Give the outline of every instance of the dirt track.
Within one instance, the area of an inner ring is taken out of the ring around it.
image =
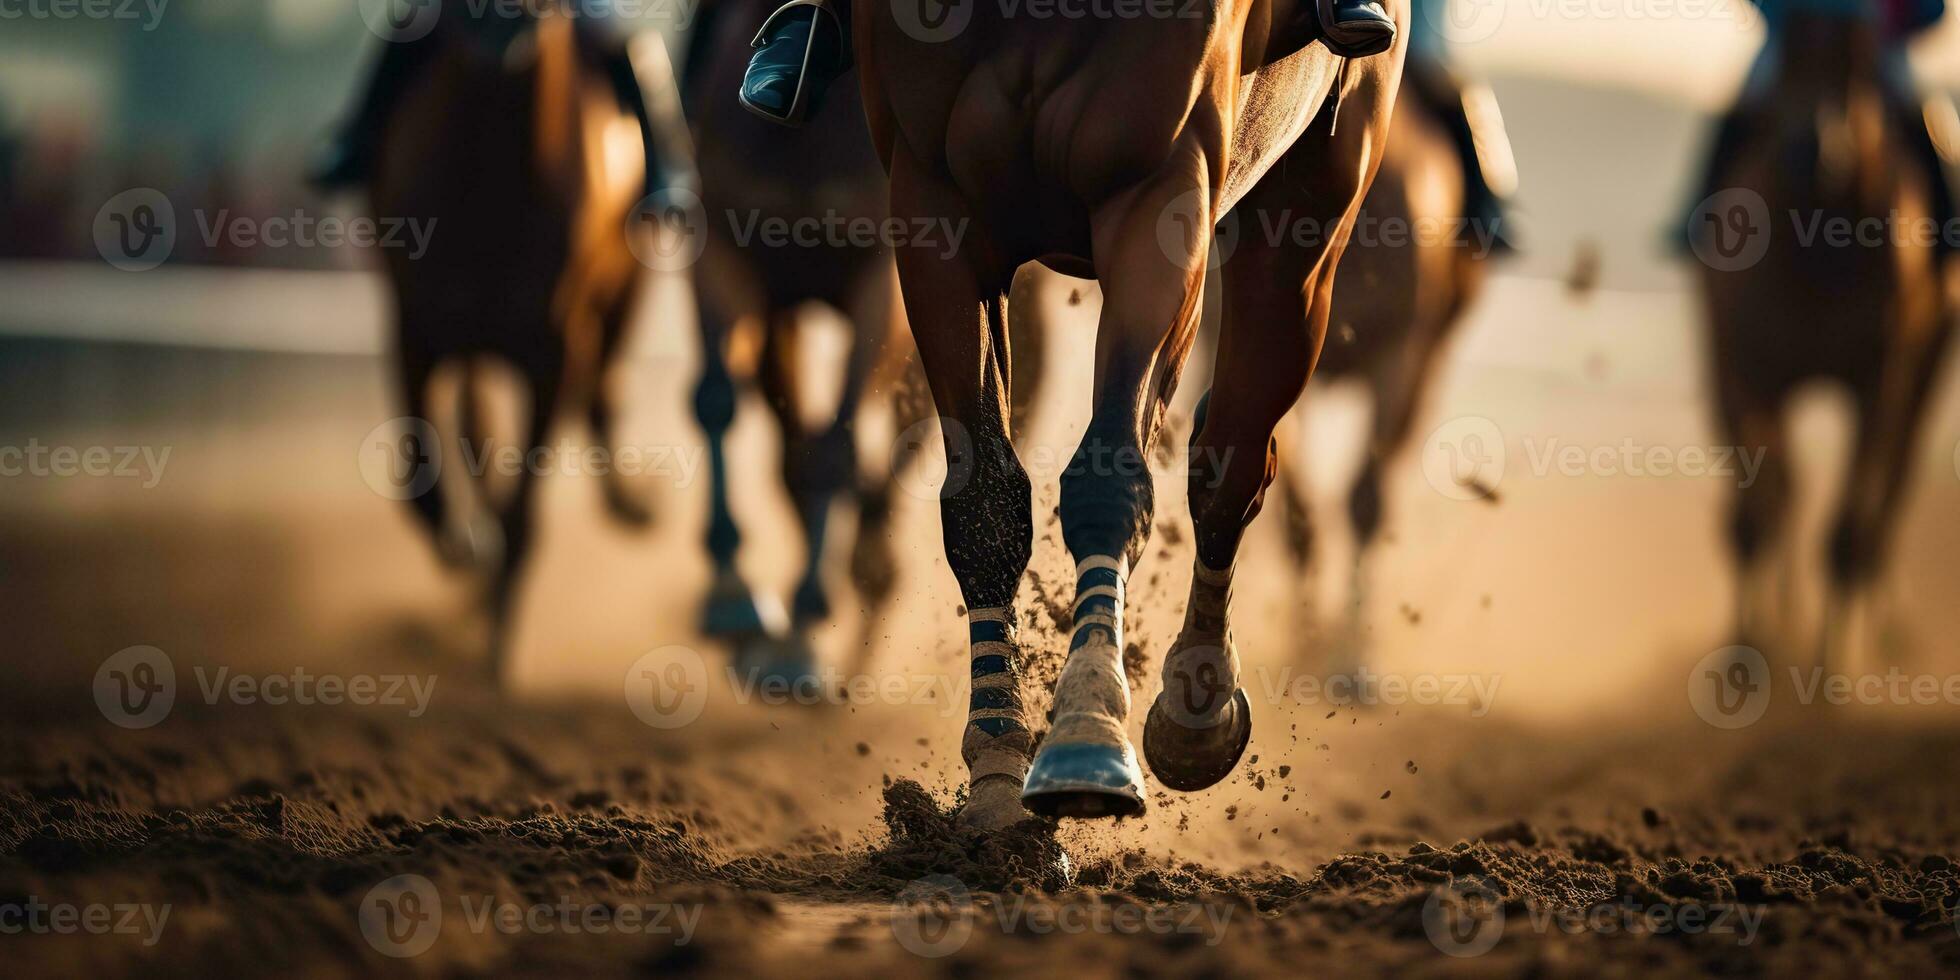
[[[977,846],[952,834],[944,817],[958,783],[957,714],[939,694],[837,708],[733,704],[717,651],[690,635],[701,587],[699,489],[658,489],[659,523],[636,536],[603,523],[591,481],[557,479],[546,489],[546,538],[519,632],[515,697],[494,697],[479,677],[466,587],[442,577],[397,505],[365,490],[354,462],[360,435],[389,414],[375,362],[15,343],[4,365],[11,442],[164,443],[177,454],[154,492],[106,482],[21,484],[0,506],[1,610],[15,637],[0,686],[0,903],[169,905],[153,946],[140,935],[18,935],[0,939],[12,973],[640,972],[1187,974],[1244,969],[1585,974],[1705,971],[1905,974],[1960,966],[1958,709],[1777,708],[1752,728],[1722,733],[1697,720],[1683,692],[1689,665],[1717,644],[1725,587],[1713,536],[1716,493],[1702,483],[1511,478],[1501,507],[1440,501],[1410,472],[1398,477],[1374,620],[1384,671],[1501,678],[1493,704],[1354,708],[1294,695],[1285,672],[1303,647],[1273,540],[1255,542],[1239,628],[1263,688],[1250,763],[1212,794],[1155,797],[1147,818]],[[1668,445],[1695,440],[1695,407],[1612,350],[1570,341],[1548,356],[1609,365],[1584,394],[1473,335],[1464,346],[1488,380],[1449,383],[1441,411],[1491,414],[1514,439],[1541,431],[1608,444],[1630,431]],[[902,521],[908,597],[881,626],[878,671],[948,685],[962,673],[956,606],[929,509],[913,504]],[[1953,479],[1927,465],[1899,562],[1911,608],[1901,660],[1914,671],[1950,673],[1951,573]],[[269,678],[311,673],[434,679],[426,708],[206,703],[212,670]],[[701,719],[672,731],[643,725],[621,699],[620,677],[641,653],[668,642],[699,648],[712,680]],[[1165,495],[1157,538],[1131,600],[1147,695],[1179,611],[1188,550],[1180,496]],[[105,657],[137,643],[158,646],[176,665],[177,703],[156,727],[127,732],[98,711],[92,682]],[[364,903],[404,905],[383,883],[405,873],[426,876],[444,913],[426,953],[398,959],[362,931]],[[1439,886],[1502,902],[1501,940],[1481,957],[1446,957],[1424,913]],[[652,396],[633,438],[682,444],[685,363],[657,350],[641,370]],[[666,932],[567,932],[592,906],[644,908]],[[768,480],[739,485],[737,505],[763,528],[786,518]],[[748,561],[771,586],[788,581],[793,561],[766,531]],[[1057,535],[1044,521],[1030,599],[1060,581]],[[1625,931],[1628,913],[1713,922],[1650,937]],[[766,429],[738,431],[742,465],[768,474]],[[518,907],[515,930],[471,926],[487,899]],[[1038,600],[1027,615],[1050,663],[1061,651]],[[849,616],[819,643],[833,657],[856,629]],[[1486,325],[1525,307],[1502,291]],[[1068,444],[1067,405],[1048,422]]]

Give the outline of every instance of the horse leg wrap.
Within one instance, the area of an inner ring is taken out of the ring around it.
[[[1011,606],[970,609],[971,689],[968,720],[962,743],[962,757],[969,770],[969,799],[960,816],[963,824],[980,829],[998,829],[1028,817],[1018,797],[1030,764],[1032,737],[1024,721],[1020,690],[1018,627]]]
[[[1141,774],[1125,728],[1131,702],[1122,661],[1122,618],[1127,561],[1117,557],[1093,556],[1080,561],[1069,656],[1056,686],[1052,723],[1024,787],[1023,798],[1036,812],[1072,816],[1135,815],[1143,810]]]

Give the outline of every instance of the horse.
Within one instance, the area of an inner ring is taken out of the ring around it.
[[[1815,655],[1828,670],[1854,669],[1875,653],[1877,623],[1871,614],[1928,394],[1952,329],[1950,300],[1937,249],[1929,241],[1891,232],[1893,220],[1928,224],[1931,181],[1943,178],[1920,167],[1902,141],[1916,119],[1887,105],[1881,81],[1884,53],[1873,23],[1792,9],[1784,30],[1770,94],[1742,116],[1737,148],[1710,186],[1725,187],[1698,208],[1690,229],[1697,254],[1718,428],[1735,446],[1764,453],[1757,480],[1736,490],[1728,530],[1736,577],[1735,634],[1743,645],[1761,644],[1784,633],[1791,610],[1788,572],[1797,553],[1784,526],[1793,496],[1783,413],[1792,391],[1811,381],[1835,382],[1848,390],[1857,415],[1845,489],[1829,536],[1825,616]],[[1883,227],[1886,234],[1852,244],[1805,236],[1805,227]]]
[[[612,446],[616,398],[606,383],[637,297],[643,269],[631,250],[625,229],[644,187],[645,160],[634,123],[575,31],[571,17],[552,3],[534,3],[517,26],[447,8],[433,27],[443,46],[399,100],[380,142],[370,200],[376,215],[417,216],[435,224],[426,252],[418,257],[389,249],[385,269],[394,302],[396,381],[411,430],[399,444],[413,513],[436,541],[444,563],[486,571],[492,671],[504,673],[516,585],[533,542],[534,467],[521,466],[506,494],[494,494],[482,469],[468,464],[492,446],[484,402],[497,361],[515,370],[530,395],[518,447],[530,461],[559,408],[583,407],[596,442]],[[455,424],[466,443],[460,460],[476,479],[444,479],[439,436],[432,420],[432,378],[445,366],[456,368]],[[615,467],[609,467],[604,491],[611,513],[631,524],[643,524],[650,514]]]
[[[1357,238],[1343,255],[1330,318],[1331,331],[1315,369],[1315,384],[1349,380],[1364,387],[1371,406],[1362,459],[1346,498],[1353,549],[1344,614],[1325,663],[1331,675],[1351,675],[1367,660],[1368,559],[1383,521],[1383,473],[1407,443],[1431,381],[1464,311],[1481,294],[1490,259],[1490,228],[1464,227],[1464,169],[1458,152],[1434,111],[1405,83],[1399,91],[1379,170],[1362,206]],[[1306,477],[1301,454],[1283,457],[1275,485],[1286,519],[1284,540],[1296,570],[1301,610],[1310,609],[1311,569],[1317,538],[1304,492]],[[1299,435],[1289,432],[1286,439],[1298,445]]]
[[[969,778],[962,824],[986,832],[1035,816],[1097,818],[1141,814],[1146,806],[1140,767],[1126,728],[1130,707],[1123,629],[1125,583],[1142,556],[1155,509],[1148,462],[1196,331],[1205,280],[1216,263],[1225,309],[1212,389],[1201,402],[1189,448],[1189,488],[1197,554],[1184,628],[1163,661],[1163,686],[1147,717],[1142,749],[1160,784],[1185,792],[1204,788],[1230,775],[1251,739],[1251,715],[1230,633],[1229,600],[1238,545],[1274,472],[1272,429],[1303,392],[1325,334],[1336,263],[1379,159],[1406,45],[1407,6],[1391,4],[1403,30],[1389,53],[1344,61],[1321,44],[1312,6],[1289,0],[1240,0],[1134,8],[1125,16],[1052,19],[1035,12],[964,3],[926,19],[922,4],[862,0],[852,18],[857,62],[873,143],[888,174],[891,214],[902,221],[955,221],[970,229],[954,255],[908,245],[895,250],[905,306],[954,470],[940,495],[944,547],[968,615],[972,687],[961,749]],[[1016,270],[1033,262],[1101,284],[1090,423],[1060,483],[1063,541],[1078,564],[1068,658],[1054,686],[1051,719],[1038,748],[1020,690],[1022,650],[1014,596],[1032,552],[1031,481],[1011,446],[1013,370],[1007,298]],[[1227,262],[1214,263],[1214,228],[1232,211],[1313,219],[1334,233],[1314,242],[1244,234]]]
[[[692,407],[709,446],[711,477],[707,544],[715,574],[702,611],[702,632],[733,644],[738,665],[798,684],[813,677],[809,633],[833,615],[827,581],[833,511],[847,501],[857,512],[856,540],[850,556],[851,577],[864,605],[855,661],[870,659],[872,627],[895,593],[896,563],[889,540],[894,475],[917,457],[918,439],[903,440],[889,458],[861,465],[857,426],[861,410],[883,399],[902,433],[927,414],[922,384],[917,381],[887,235],[884,181],[855,91],[842,84],[805,128],[790,130],[765,122],[742,108],[736,97],[753,29],[771,9],[767,0],[727,0],[699,24],[690,43],[683,95],[703,183],[700,204],[701,252],[691,269],[698,310],[702,360]],[[732,467],[724,446],[742,391],[759,388],[782,434],[781,473],[803,531],[804,565],[786,616],[779,602],[755,592],[736,565],[743,536],[727,499]],[[841,313],[850,333],[834,408],[825,413],[812,406],[800,342],[814,305]]]

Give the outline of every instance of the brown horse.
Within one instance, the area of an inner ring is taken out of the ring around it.
[[[963,747],[971,784],[963,818],[971,827],[997,827],[1036,813],[1073,816],[1135,815],[1145,807],[1140,770],[1126,730],[1131,700],[1123,662],[1123,586],[1142,554],[1154,512],[1148,460],[1194,336],[1217,222],[1230,211],[1296,215],[1338,232],[1311,244],[1247,233],[1223,265],[1224,315],[1215,377],[1191,439],[1190,501],[1198,553],[1186,624],[1164,663],[1164,689],[1150,711],[1143,748],[1160,783],[1195,790],[1228,776],[1249,743],[1251,721],[1227,618],[1237,547],[1273,473],[1272,429],[1302,393],[1323,340],[1340,246],[1378,162],[1403,50],[1346,63],[1315,42],[1312,7],[1283,0],[1152,6],[1129,18],[1050,19],[983,4],[959,4],[928,23],[924,5],[866,0],[855,7],[855,42],[873,141],[889,172],[892,215],[906,222],[953,221],[971,229],[953,256],[914,246],[896,250],[905,303],[957,477],[941,493],[947,559],[966,599],[974,684]],[[1055,687],[1052,720],[1038,751],[1022,705],[1015,592],[1032,550],[1031,484],[1009,441],[1012,371],[1006,299],[1016,269],[1033,262],[1099,280],[1104,296],[1098,327],[1090,425],[1061,483],[1060,521],[1078,572],[1071,653]]]
[[[623,233],[642,188],[644,164],[634,124],[574,31],[573,21],[550,4],[539,3],[517,32],[493,31],[454,4],[435,24],[443,48],[403,96],[385,131],[371,198],[379,216],[415,216],[436,222],[426,253],[415,258],[391,249],[386,266],[395,299],[400,393],[414,432],[401,444],[415,513],[437,539],[446,561],[488,568],[493,669],[501,669],[509,633],[514,587],[532,543],[533,472],[522,465],[506,495],[493,494],[486,480],[438,481],[440,450],[430,412],[432,377],[443,364],[459,368],[456,425],[469,443],[448,469],[453,473],[493,445],[482,402],[493,362],[502,361],[522,377],[530,395],[517,447],[530,460],[560,405],[584,407],[598,443],[612,445],[613,401],[603,387],[607,367],[620,346],[642,272]],[[606,493],[616,515],[643,521],[645,509],[610,467]],[[483,503],[495,508],[496,523],[471,520]]]
[[[1836,381],[1849,390],[1857,413],[1855,448],[1829,547],[1826,621],[1819,651],[1824,666],[1838,671],[1868,664],[1876,626],[1869,615],[1929,389],[1952,327],[1938,251],[1926,241],[1891,233],[1889,219],[1926,223],[1931,179],[1904,145],[1904,126],[1921,124],[1883,97],[1881,44],[1871,23],[1792,12],[1784,30],[1771,93],[1743,117],[1738,149],[1713,184],[1728,188],[1703,203],[1692,227],[1710,323],[1714,390],[1720,426],[1737,447],[1765,453],[1759,477],[1736,496],[1731,533],[1738,569],[1736,630],[1744,642],[1763,643],[1786,626],[1781,577],[1794,562],[1784,526],[1792,496],[1783,413],[1790,392],[1809,380]],[[1859,227],[1889,229],[1880,236],[1834,240],[1829,230]]]
[[[1487,272],[1491,229],[1464,226],[1464,166],[1442,123],[1410,84],[1401,87],[1378,173],[1362,205],[1356,235],[1343,256],[1330,319],[1330,332],[1315,370],[1315,384],[1346,379],[1364,385],[1372,406],[1363,459],[1347,497],[1353,552],[1344,617],[1324,664],[1331,674],[1347,674],[1366,663],[1367,558],[1383,521],[1383,472],[1407,442],[1433,374],[1464,311],[1481,291]],[[1291,465],[1282,465],[1276,484],[1287,520],[1286,542],[1297,569],[1303,611],[1312,586],[1308,571],[1316,542],[1305,494],[1305,473],[1296,454]]]

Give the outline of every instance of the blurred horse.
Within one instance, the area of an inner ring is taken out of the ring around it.
[[[520,20],[444,15],[433,28],[444,40],[442,51],[404,94],[384,133],[371,194],[376,214],[425,217],[436,224],[426,253],[417,258],[388,249],[386,270],[394,294],[400,395],[407,415],[421,424],[402,446],[411,486],[425,488],[410,501],[448,563],[487,569],[493,670],[503,670],[516,582],[532,543],[535,482],[530,461],[560,405],[584,407],[597,442],[612,445],[614,401],[605,389],[606,372],[619,348],[642,272],[625,238],[627,218],[643,188],[644,161],[636,124],[575,33],[572,19],[549,4],[537,4]],[[468,445],[462,463],[492,447],[483,401],[494,361],[503,361],[523,379],[529,395],[518,448],[526,461],[506,494],[492,493],[481,467],[472,467],[476,480],[441,481],[429,471],[439,448],[420,445],[433,434],[431,376],[444,364],[459,368],[456,423]],[[614,515],[639,524],[648,514],[614,470],[605,490]],[[495,523],[480,519],[484,504],[495,510]]]
[[[1809,380],[1834,380],[1849,389],[1856,411],[1855,446],[1828,549],[1827,607],[1819,659],[1834,671],[1868,664],[1878,625],[1870,609],[1932,380],[1952,327],[1937,249],[1893,232],[1894,222],[1927,222],[1931,175],[1903,148],[1904,127],[1921,123],[1889,108],[1882,93],[1883,54],[1875,26],[1865,21],[1794,11],[1784,29],[1771,94],[1746,117],[1737,150],[1713,185],[1727,188],[1697,210],[1694,235],[1711,335],[1714,392],[1720,426],[1735,446],[1765,453],[1759,477],[1736,496],[1730,533],[1738,568],[1736,630],[1745,642],[1762,643],[1787,625],[1791,559],[1785,524],[1792,496],[1783,412],[1791,391]],[[1886,228],[1881,241],[1834,246],[1823,238],[1804,241],[1805,228]]]
[[[850,572],[864,607],[852,665],[858,669],[871,657],[873,628],[895,590],[896,566],[889,535],[895,474],[913,461],[921,445],[916,426],[931,410],[912,360],[885,223],[885,186],[854,86],[840,86],[807,127],[791,130],[764,121],[742,108],[736,97],[755,25],[763,20],[775,0],[727,0],[701,21],[689,49],[684,100],[694,134],[702,187],[703,249],[692,269],[699,314],[703,361],[693,406],[708,440],[712,470],[711,511],[707,539],[716,574],[703,611],[703,631],[735,644],[738,667],[796,683],[809,679],[814,659],[808,635],[833,614],[828,584],[832,513],[842,501],[854,505],[858,518]],[[742,390],[758,387],[782,432],[781,474],[804,532],[805,561],[788,609],[752,588],[736,565],[742,538],[728,500],[731,469],[725,446]],[[804,364],[812,310],[819,305],[840,313],[849,331],[831,409],[818,405],[814,389],[826,387]],[[890,456],[861,464],[857,426],[862,408],[887,400],[900,436]]]
[[[1480,294],[1487,271],[1491,229],[1465,225],[1463,162],[1442,123],[1407,82],[1400,90],[1378,173],[1361,207],[1362,240],[1351,244],[1343,256],[1330,319],[1332,330],[1315,367],[1315,382],[1355,381],[1365,387],[1372,406],[1364,454],[1347,498],[1353,548],[1345,615],[1323,662],[1331,674],[1348,674],[1366,663],[1367,561],[1383,520],[1383,472],[1407,442],[1438,362],[1465,309]],[[1287,522],[1285,539],[1296,568],[1302,611],[1310,610],[1310,570],[1316,539],[1305,492],[1304,454],[1293,454],[1293,465],[1282,465],[1276,481]]]
[[[1154,512],[1148,461],[1195,334],[1217,223],[1229,211],[1311,220],[1331,233],[1313,244],[1247,234],[1224,265],[1224,316],[1215,378],[1192,435],[1190,485],[1198,558],[1184,629],[1164,662],[1164,687],[1145,725],[1144,750],[1159,781],[1172,789],[1198,790],[1228,776],[1246,750],[1252,726],[1227,620],[1233,568],[1244,527],[1256,514],[1273,471],[1272,429],[1303,392],[1323,338],[1341,245],[1377,166],[1403,50],[1347,62],[1318,44],[1312,7],[1289,0],[1224,0],[1155,17],[1066,19],[1019,17],[979,4],[928,22],[917,6],[866,0],[855,8],[855,46],[874,143],[889,172],[892,215],[904,221],[949,221],[971,229],[953,255],[918,246],[897,249],[904,300],[957,476],[940,491],[946,553],[967,605],[973,686],[962,752],[971,779],[962,821],[985,830],[1038,814],[1089,817],[1142,813],[1142,777],[1126,728],[1130,705],[1123,632],[1125,582],[1143,553]],[[1051,722],[1037,753],[1021,695],[1021,649],[1014,600],[1032,549],[1031,483],[1009,440],[1013,371],[1006,298],[1017,269],[1034,262],[1099,280],[1103,293],[1088,430],[1061,481],[1062,537],[1078,564],[1069,656],[1055,687]]]

